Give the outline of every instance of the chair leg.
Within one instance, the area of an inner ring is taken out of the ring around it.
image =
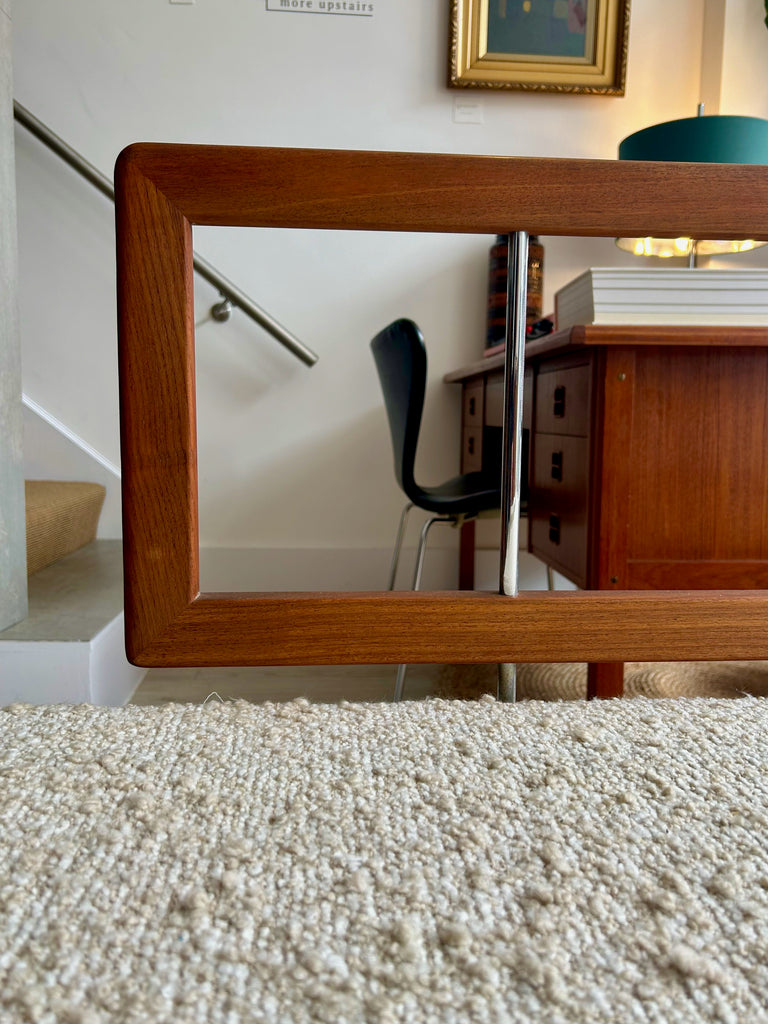
[[[428,533],[433,523],[442,522],[455,523],[456,519],[452,517],[442,517],[436,516],[427,520],[422,527],[420,537],[412,585],[411,589],[416,592],[420,587],[423,565]],[[393,701],[398,702],[402,699],[405,677],[407,670],[407,664],[399,664],[397,672]]]
[[[505,702],[514,703],[516,700],[517,680],[516,663],[500,663],[498,666],[497,689],[497,700],[500,702]]]
[[[418,548],[413,580],[411,589],[415,591],[419,590],[420,586],[428,533],[433,524],[440,522],[444,522],[454,524],[457,520],[452,516],[434,516],[426,521],[422,527],[420,535],[420,539]]]
[[[407,502],[401,513],[393,554],[390,570],[389,580],[387,590],[394,590],[395,583],[402,543],[404,537],[408,514],[413,507],[413,502]]]
[[[407,664],[398,664],[393,701],[398,702],[402,700],[404,685],[405,675],[408,667]]]

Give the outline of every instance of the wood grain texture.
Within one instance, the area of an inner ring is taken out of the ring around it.
[[[649,325],[616,325],[593,324],[575,326],[526,342],[526,358],[533,358],[557,352],[577,351],[586,347],[646,346],[663,347],[698,347],[716,345],[720,347],[764,347],[768,345],[768,327],[746,326],[731,327],[727,326]]]
[[[656,589],[663,590],[686,589],[711,589],[715,580],[717,586],[726,589],[768,589],[768,560],[710,559],[689,560],[675,559],[665,560],[661,559],[637,560],[628,559],[627,564],[627,589]]]
[[[768,347],[768,327],[756,326],[731,326],[649,325],[606,325],[592,324],[572,327],[568,333],[574,345],[638,346],[669,347],[710,347],[727,348]]]
[[[121,153],[116,169],[116,196],[127,644],[130,659],[141,665],[341,664],[346,663],[743,659],[768,657],[768,599],[761,593],[542,593],[513,598],[469,593],[409,594],[199,595],[191,224],[375,230],[498,233],[520,229],[539,234],[749,237],[768,240],[768,167],[620,162],[138,144]]]
[[[768,560],[768,470],[764,454],[768,425],[768,348],[716,347],[705,348],[647,348],[636,351],[635,412],[628,460],[632,466],[632,492],[629,504],[629,558],[637,560],[677,561]],[[728,584],[714,575],[710,586]]]
[[[116,179],[130,168],[147,177],[194,224],[378,230],[498,233],[524,229],[532,234],[589,236],[640,235],[768,239],[768,169],[760,166],[481,156],[417,153],[230,147],[139,143],[125,149],[117,161]]]
[[[193,601],[199,591],[195,391],[192,246],[190,222],[146,179],[128,167],[122,179],[117,210],[117,278],[124,560],[125,570],[125,610],[131,649],[140,650]]]
[[[768,635],[765,597],[751,592],[524,592],[514,599],[489,592],[400,592],[273,594],[202,594],[141,652],[134,652],[140,665],[235,665],[453,663],[685,660],[744,660],[768,658]]]
[[[626,570],[627,551],[629,540],[630,491],[633,475],[633,466],[628,456],[633,431],[636,403],[635,351],[628,348],[595,351],[592,444],[593,486],[590,494],[592,522],[590,544],[588,588],[621,590],[629,588]],[[655,498],[649,494],[646,499],[652,502]]]

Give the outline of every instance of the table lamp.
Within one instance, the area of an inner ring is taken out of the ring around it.
[[[624,160],[768,164],[768,120],[746,116],[718,115],[701,116],[701,107],[699,116],[670,121],[654,125],[631,134],[619,144],[618,158]],[[738,240],[693,239],[686,236],[674,239],[649,237],[641,238],[616,238],[616,245],[637,255],[664,257],[689,257],[694,266],[696,256],[748,251],[767,243],[750,239]]]

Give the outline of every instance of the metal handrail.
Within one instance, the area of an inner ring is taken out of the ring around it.
[[[306,365],[311,366],[317,362],[319,356],[300,341],[203,258],[195,254],[193,260],[194,270],[209,283],[218,289],[224,299],[212,308],[213,319],[220,321],[228,319],[230,304],[240,309]],[[114,188],[111,181],[16,100],[14,100],[14,119],[114,203],[115,197]]]

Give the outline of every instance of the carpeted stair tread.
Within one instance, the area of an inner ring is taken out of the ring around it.
[[[25,484],[27,552],[27,572],[31,575],[91,542],[95,537],[99,519],[106,492],[102,485],[88,482],[28,480]]]

